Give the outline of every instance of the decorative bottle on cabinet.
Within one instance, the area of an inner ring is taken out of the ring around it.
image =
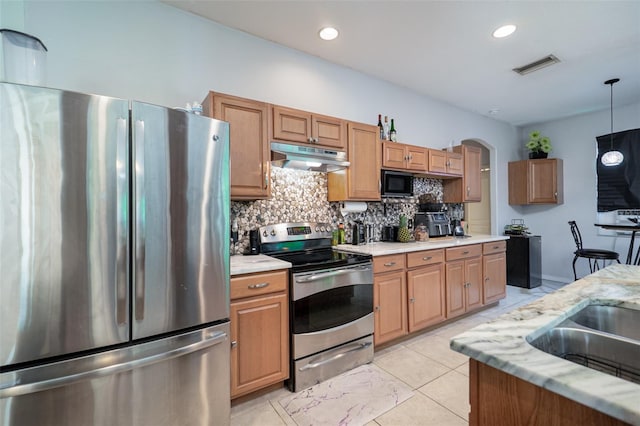
[[[384,140],[385,134],[384,127],[382,123],[381,116],[381,114],[379,114],[378,117],[378,125],[380,137],[381,140]]]
[[[397,141],[396,130],[394,124],[394,120],[392,117],[391,121],[391,125],[389,133],[389,140],[395,142]]]

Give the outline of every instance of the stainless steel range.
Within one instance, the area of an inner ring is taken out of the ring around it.
[[[296,392],[358,366],[372,361],[374,321],[373,306],[373,272],[371,256],[337,251],[331,248],[331,230],[329,225],[324,223],[285,223],[260,227],[262,253],[290,262],[293,266],[290,273],[290,284],[291,376],[289,380],[289,388]]]

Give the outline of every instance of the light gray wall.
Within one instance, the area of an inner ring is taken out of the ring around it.
[[[555,146],[553,154],[565,160],[565,205],[557,207],[512,208],[507,201],[507,162],[523,158],[524,136],[515,127],[443,103],[369,76],[263,40],[156,2],[64,2],[52,0],[40,2],[24,0],[24,30],[40,38],[49,47],[47,86],[140,100],[167,106],[182,106],[195,100],[202,101],[209,89],[363,122],[375,124],[379,113],[395,118],[400,141],[417,145],[441,148],[465,139],[474,139],[491,148],[492,227],[497,234],[514,218],[524,218],[533,231],[543,235],[544,255],[543,271],[546,276],[568,278],[571,274],[567,268],[571,248],[565,219],[576,218],[587,230],[595,215],[594,178],[592,163],[594,135],[608,133],[608,113],[550,123],[537,127],[550,136]],[[628,121],[634,113],[630,110]]]
[[[618,251],[623,262],[625,258],[630,238],[620,237],[616,238],[598,235],[598,229],[594,225],[597,219],[596,137],[610,133],[610,110],[586,114],[571,118],[524,127],[520,139],[522,146],[526,142],[530,131],[537,130],[551,138],[553,150],[549,157],[562,158],[564,167],[564,204],[555,207],[543,206],[524,206],[515,208],[534,234],[542,235],[543,267],[543,274],[550,278],[555,277],[559,279],[572,277],[571,264],[575,245],[571,236],[568,221],[575,220],[580,229],[585,247],[600,248]],[[640,127],[640,102],[633,105],[614,109],[614,131],[621,131]],[[588,274],[588,262],[578,260],[578,277]],[[608,92],[603,89],[603,96],[608,96]]]

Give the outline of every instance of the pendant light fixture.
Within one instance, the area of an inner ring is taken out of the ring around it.
[[[601,161],[604,166],[615,166],[619,165],[623,162],[624,158],[623,154],[620,151],[614,150],[613,145],[613,85],[621,80],[619,78],[615,78],[606,81],[603,83],[611,86],[611,122],[610,145],[610,150],[604,153],[601,158]]]

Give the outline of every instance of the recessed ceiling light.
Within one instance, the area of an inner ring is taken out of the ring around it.
[[[493,32],[492,34],[494,38],[503,38],[508,36],[512,34],[516,30],[516,26],[511,24],[507,25],[505,25],[500,27]]]
[[[334,39],[337,38],[339,33],[337,29],[333,27],[323,27],[319,32],[319,37],[324,40],[329,41]]]

